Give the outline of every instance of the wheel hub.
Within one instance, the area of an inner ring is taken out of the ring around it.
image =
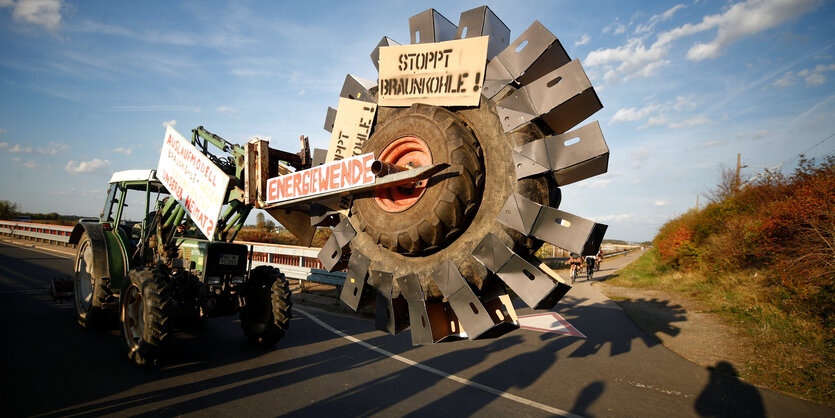
[[[430,149],[424,141],[418,137],[409,135],[396,139],[383,149],[377,159],[382,162],[392,164],[410,169],[432,165],[432,157]],[[401,212],[415,205],[423,195],[427,184],[426,180],[422,180],[416,183],[379,190],[375,192],[375,203],[383,210],[390,213],[396,213]]]

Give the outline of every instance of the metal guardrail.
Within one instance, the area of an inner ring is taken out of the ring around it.
[[[269,265],[279,268],[288,278],[338,286],[343,285],[346,273],[341,271],[331,272],[324,270],[317,256],[320,249],[316,248],[238,241],[242,244],[249,245],[252,252],[252,267],[263,265]],[[0,221],[0,234],[20,238],[67,245],[73,226],[61,226],[28,222],[8,221]]]
[[[237,241],[242,244],[249,245],[252,253],[252,268],[266,264],[279,268],[288,278],[338,286],[342,286],[346,275],[345,271],[329,272],[324,269],[318,258],[319,248],[304,247],[285,245]],[[47,241],[67,245],[73,227],[52,225],[26,222],[0,221],[0,234],[27,238],[46,242]],[[604,254],[604,258],[612,257],[637,250],[637,248]],[[558,257],[545,259],[542,261],[565,261],[569,258]]]
[[[61,226],[28,222],[6,221],[0,221],[0,234],[22,237],[29,239],[33,239],[43,241],[49,241],[58,243],[67,244],[73,227],[69,226]]]

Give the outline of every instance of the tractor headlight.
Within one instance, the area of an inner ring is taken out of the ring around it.
[[[209,276],[211,277],[207,277],[207,283],[210,285],[219,285],[221,282],[221,278],[219,277],[215,277]]]
[[[242,276],[231,276],[230,281],[230,283],[235,284],[240,284],[244,282],[244,277]]]

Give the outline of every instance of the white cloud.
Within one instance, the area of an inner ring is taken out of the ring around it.
[[[17,144],[13,146],[9,149],[10,154],[11,153],[24,153],[31,154],[33,151],[32,147],[27,145],[26,147],[19,145],[21,144]]]
[[[37,166],[37,164],[32,160],[27,160],[27,161],[22,163],[21,165],[27,168],[32,169],[36,168]]]
[[[691,60],[700,60],[719,57],[727,46],[742,38],[779,25],[787,21],[810,11],[820,4],[819,0],[750,0],[735,4],[721,14],[705,16],[700,23],[694,24],[689,23],[659,34],[651,45],[647,46],[643,37],[630,38],[624,45],[612,48],[595,50],[589,53],[583,63],[589,68],[600,67],[604,72],[604,81],[611,82],[638,77],[647,77],[653,75],[657,69],[670,63],[667,58],[673,43],[679,39],[709,30],[717,29],[717,36],[713,41],[706,43],[698,43],[691,47],[686,56]],[[674,8],[667,11],[675,14]]]
[[[627,28],[627,26],[623,24],[617,24],[614,29],[613,33],[616,35],[621,34],[626,32]]]
[[[669,124],[669,128],[676,129],[687,127],[707,124],[711,122],[710,119],[702,115],[691,118],[678,123],[673,123]]]
[[[70,149],[70,146],[66,144],[62,144],[54,142],[50,142],[48,148],[40,147],[35,149],[30,145],[23,146],[19,144],[9,147],[8,143],[0,143],[0,149],[9,148],[9,153],[22,153],[31,154],[33,153],[41,155],[56,155],[57,153],[66,151]]]
[[[67,144],[63,144],[55,142],[50,142],[48,148],[38,147],[35,153],[42,155],[56,155],[60,152],[67,152],[71,147]]]
[[[638,38],[628,39],[625,45],[614,48],[596,50],[589,53],[584,61],[584,65],[591,67],[602,67],[605,71],[604,80],[608,82],[616,81],[621,75],[624,81],[634,77],[647,77],[653,75],[659,67],[669,64],[669,60],[664,59],[670,46],[657,42],[649,48],[645,46],[643,40]]]
[[[667,124],[669,117],[664,113],[675,112],[680,113],[684,111],[695,110],[702,102],[691,96],[677,96],[674,100],[670,100],[662,104],[651,103],[641,108],[634,107],[630,108],[619,109],[612,118],[608,124],[619,122],[630,122],[642,120],[647,121],[636,129],[641,130],[655,126],[659,126]]]
[[[118,147],[111,150],[113,151],[113,152],[125,155],[131,155],[132,153],[132,148]]]
[[[811,87],[815,87],[820,85],[824,83],[826,79],[827,78],[823,75],[818,73],[813,73],[815,74],[811,74],[804,79],[806,82],[807,86]]]
[[[624,33],[628,27],[624,23],[620,23],[620,19],[616,17],[614,22],[601,31],[605,34],[612,33],[616,35]]]
[[[588,44],[590,42],[590,38],[588,34],[583,34],[580,40],[575,42],[575,46],[579,46]]]
[[[671,19],[677,11],[681,9],[687,7],[683,4],[678,4],[661,14],[652,16],[647,24],[637,26],[634,32],[635,34],[649,32],[653,30],[656,24]]]
[[[712,141],[708,141],[700,144],[693,148],[696,149],[700,149],[709,148],[717,146],[722,145],[726,142],[722,141],[718,141],[714,140]]]
[[[660,109],[660,106],[655,104],[651,104],[641,108],[634,107],[619,109],[612,118],[609,123],[610,124],[618,122],[630,122],[643,119],[652,113]]]
[[[42,26],[48,30],[53,31],[59,28],[61,21],[61,12],[63,5],[61,0],[17,0],[16,2],[11,0],[0,1],[0,8],[12,7],[12,17],[15,21]]]
[[[239,110],[226,106],[223,106],[216,108],[215,111],[226,115],[230,117],[235,119],[239,119],[240,118],[239,114],[238,116]]]
[[[636,220],[637,216],[633,213],[625,213],[627,214],[606,215],[595,217],[595,221],[606,222],[630,222]]]
[[[823,65],[825,64],[818,64],[814,69],[804,69],[797,73],[797,76],[802,77],[806,83],[807,87],[816,87],[822,85],[826,81],[826,77],[824,74],[831,71],[835,71],[835,64]]]
[[[166,121],[162,122],[162,127],[165,127],[163,128],[170,126],[172,127],[176,126],[177,121],[175,120],[169,120],[171,121]]]
[[[778,88],[784,88],[789,87],[797,83],[797,78],[793,72],[787,72],[781,77],[773,82],[771,85]]]
[[[725,48],[739,39],[771,28],[809,12],[822,3],[818,0],[750,0],[735,4],[723,13],[704,17],[700,24],[693,26],[698,32],[718,28],[716,38],[708,43],[696,43],[687,53],[688,58],[695,61],[715,58],[721,55]]]
[[[607,187],[612,181],[612,179],[602,178],[603,179],[587,180],[581,183],[583,187],[592,189],[603,188]]]
[[[671,108],[676,111],[679,112],[687,110],[692,110],[702,103],[692,97],[694,96],[677,96],[674,103],[670,104]]]
[[[227,114],[235,114],[240,112],[238,110],[231,107],[226,106],[222,106],[215,109],[217,112]]]
[[[666,206],[670,204],[670,202],[665,200],[655,200],[653,203],[654,206],[661,207]]]
[[[72,175],[86,173],[93,173],[105,171],[110,168],[110,162],[107,160],[103,160],[96,158],[92,160],[78,162],[70,160],[65,166],[65,170]]]
[[[668,120],[666,116],[662,115],[657,116],[651,116],[648,118],[646,123],[638,127],[637,129],[640,130],[646,129],[655,126],[660,126],[666,124]]]

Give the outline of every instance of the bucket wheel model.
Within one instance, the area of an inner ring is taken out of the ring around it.
[[[333,239],[346,255],[350,253],[348,277],[341,299],[355,309],[372,294],[376,295],[377,327],[395,333],[411,323],[413,344],[437,341],[448,336],[486,337],[500,334],[516,326],[511,306],[503,297],[506,285],[533,308],[552,308],[570,287],[533,255],[544,241],[581,254],[597,253],[606,226],[557,210],[561,195],[558,187],[606,172],[608,152],[597,122],[566,132],[602,107],[578,61],[571,61],[555,36],[537,22],[509,45],[509,31],[485,5],[463,13],[457,28],[432,8],[409,19],[413,42],[418,31],[423,44],[460,38],[489,35],[488,58],[478,106],[446,106],[425,104],[417,99],[408,107],[378,107],[376,120],[361,150],[384,163],[406,169],[444,163],[451,167],[426,180],[353,197],[349,219],[336,228]],[[349,75],[341,97],[376,102],[378,88]],[[376,66],[380,48],[397,44],[386,36],[371,56]]]

